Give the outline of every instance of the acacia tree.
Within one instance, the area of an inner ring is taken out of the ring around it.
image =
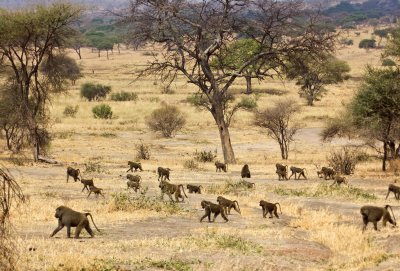
[[[198,1],[182,0],[178,1],[132,0],[128,12],[124,18],[127,28],[129,41],[137,46],[153,46],[164,49],[139,75],[159,75],[163,79],[173,80],[179,74],[187,78],[188,82],[197,86],[207,102],[203,105],[212,115],[217,125],[221,141],[225,163],[235,163],[235,157],[230,138],[230,134],[225,112],[227,105],[232,98],[231,87],[237,78],[244,76],[247,69],[256,63],[262,61],[271,67],[280,67],[285,64],[283,59],[295,57],[302,53],[313,54],[317,52],[333,50],[336,34],[326,31],[318,26],[316,15],[305,11],[302,0],[285,1],[265,0],[208,0]],[[245,37],[253,40],[258,44],[258,49],[244,59],[242,65],[236,67],[214,66],[216,60],[223,64],[226,50],[229,45],[241,37]],[[280,72],[278,68],[274,71],[261,69],[257,70],[257,77],[269,76]]]
[[[48,6],[37,6],[33,9],[27,9],[15,11],[0,10],[0,55],[6,70],[2,74],[7,78],[6,83],[10,85],[6,89],[14,93],[17,103],[13,106],[23,122],[23,128],[29,132],[29,142],[33,149],[33,158],[37,162],[44,140],[49,137],[46,131],[47,117],[47,110],[46,106],[52,94],[58,93],[65,90],[62,78],[51,72],[45,73],[40,70],[41,64],[67,46],[68,41],[75,32],[71,27],[81,14],[82,8],[69,4],[58,3]]]
[[[319,101],[328,92],[324,85],[334,84],[342,82],[349,77],[350,67],[345,61],[339,60],[332,55],[323,55],[315,57],[305,55],[300,58],[292,60],[289,60],[289,64],[287,66],[287,77],[290,79],[296,79],[296,84],[300,86],[299,95],[306,99],[309,106],[313,106],[315,101]]]
[[[290,147],[290,143],[294,140],[294,136],[300,127],[299,125],[293,124],[293,118],[295,114],[299,112],[299,108],[297,104],[292,100],[282,101],[276,102],[274,106],[263,111],[255,113],[254,124],[267,130],[267,135],[278,143],[280,147],[282,159],[288,159]]]

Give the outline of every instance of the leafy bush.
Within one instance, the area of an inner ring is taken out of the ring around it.
[[[374,48],[376,47],[376,41],[373,39],[365,39],[361,40],[359,44],[359,48],[363,48],[369,50],[367,49]]]
[[[169,86],[163,86],[161,92],[163,94],[173,94],[176,92]]]
[[[135,147],[136,149],[136,158],[140,160],[141,159],[145,160],[149,160],[150,158],[150,146],[145,144],[142,142],[138,144],[137,143]]]
[[[353,174],[356,164],[359,163],[364,155],[359,151],[355,149],[351,149],[347,147],[343,147],[342,150],[331,152],[329,156],[327,158],[329,164],[336,172],[347,175]]]
[[[81,97],[85,98],[89,101],[93,101],[100,100],[106,97],[111,91],[111,87],[99,84],[87,83],[86,83],[81,86]]]
[[[100,163],[101,162],[89,162],[84,165],[85,167],[84,172],[87,173],[102,173],[103,171],[102,167]]]
[[[388,58],[382,60],[382,66],[390,66],[388,67],[396,66],[396,63],[391,59],[386,59]]]
[[[161,132],[164,137],[173,137],[174,134],[181,129],[182,129],[186,122],[185,116],[181,112],[176,106],[170,105],[163,105],[162,107],[157,109],[153,111],[149,117],[147,117],[146,122],[148,126],[152,131],[157,132]]]
[[[70,105],[66,106],[63,112],[63,115],[66,117],[70,117],[75,118],[76,115],[79,109],[79,106],[77,105],[75,106]]]
[[[186,168],[190,170],[197,170],[199,169],[199,165],[195,160],[191,159],[190,160],[186,160],[184,163],[184,168]]]
[[[112,110],[110,106],[106,104],[99,104],[101,105],[96,105],[96,106],[92,108],[92,110],[94,118],[109,119],[111,119],[113,114]]]
[[[111,100],[116,101],[136,101],[138,99],[138,95],[136,93],[121,91],[122,92],[112,93],[111,96]]]
[[[211,184],[213,185],[207,187],[206,189],[207,193],[212,194],[233,194],[237,195],[240,192],[252,191],[254,189],[249,187],[248,186],[245,182],[239,181],[234,181],[228,180],[223,184]]]
[[[197,149],[194,155],[194,159],[200,162],[213,162],[214,160],[217,156],[216,149],[215,152],[203,150],[204,151],[197,152]]]

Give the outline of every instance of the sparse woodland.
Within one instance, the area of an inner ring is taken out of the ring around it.
[[[378,206],[387,215],[384,206],[391,204],[395,218],[400,216],[399,192],[388,193],[388,187],[399,182],[400,154],[399,25],[366,23],[332,30],[321,15],[313,12],[304,13],[302,1],[243,0],[199,1],[168,1],[136,0],[97,19],[81,6],[63,3],[22,10],[0,10],[0,159],[0,270],[354,270],[396,270],[400,260],[398,228],[378,222],[378,232],[370,222],[365,231],[360,208],[366,205]],[[79,239],[67,238],[67,226],[51,237],[60,224],[54,214],[60,205],[84,213],[91,213],[99,231],[89,222],[94,232],[93,239],[83,228]],[[212,224],[205,215],[219,195],[234,202],[227,221],[220,214]],[[165,188],[160,172],[169,173],[167,181],[186,191],[177,203],[161,193]],[[276,214],[263,213],[260,200],[280,204]],[[379,46],[367,49],[359,44],[364,40],[375,40]],[[287,170],[278,181],[277,163]],[[324,167],[334,171],[334,178],[324,175]]]

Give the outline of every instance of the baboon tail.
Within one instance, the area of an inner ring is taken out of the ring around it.
[[[392,213],[393,219],[395,224],[397,224],[396,219],[393,212],[392,207],[390,205],[386,205],[385,207],[386,209],[389,208],[390,208],[390,209]]]
[[[97,230],[97,231],[101,232],[100,231],[96,225],[91,214],[92,213],[85,213],[86,216],[90,216],[91,219],[94,226]]]
[[[235,200],[234,202],[237,206],[240,214],[241,214],[241,212],[238,201]]]
[[[186,198],[188,198],[185,192],[183,185],[179,185],[179,186],[182,190],[184,195],[185,195]]]
[[[280,213],[282,214],[281,207],[279,203],[278,202],[274,204],[278,206],[279,206]]]

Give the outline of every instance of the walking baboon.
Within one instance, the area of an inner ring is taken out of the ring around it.
[[[272,203],[262,200],[261,200],[259,204],[260,207],[261,205],[263,212],[263,216],[265,219],[268,212],[270,215],[269,219],[270,218],[273,218],[273,213],[278,219],[279,217],[277,213],[277,206],[279,206],[280,213],[282,214],[281,207],[279,203]]]
[[[78,180],[80,180],[79,175],[80,175],[80,171],[79,169],[75,169],[71,167],[68,167],[67,170],[67,184],[70,176],[73,177],[75,182]]]
[[[251,174],[249,168],[250,167],[246,164],[245,164],[242,169],[241,172],[241,177],[244,178],[251,178]]]
[[[276,165],[276,173],[278,174],[278,178],[279,180],[283,179],[288,180],[287,174],[288,172],[288,167],[287,165],[283,165],[278,163]]]
[[[332,179],[335,177],[333,176],[337,173],[331,168],[325,167],[322,167],[320,172],[321,172],[325,180]]]
[[[250,182],[243,180],[242,179],[239,183],[247,187],[248,188],[255,188],[255,183]]]
[[[169,177],[169,176],[171,169],[168,168],[158,167],[157,171],[158,173],[158,180],[159,182],[161,177],[161,180],[166,180],[166,179],[170,180]]]
[[[240,214],[241,214],[240,208],[238,203],[236,200],[232,201],[221,196],[218,196],[217,199],[218,204],[225,208],[225,213],[229,215],[232,208],[237,212]]]
[[[189,184],[188,183],[187,188],[189,192],[189,193],[193,193],[197,194],[195,193],[201,194],[201,190],[202,186],[200,184],[199,186],[195,185]]]
[[[141,180],[141,176],[137,175],[127,174],[126,178],[131,181],[134,182],[135,182],[139,183]]]
[[[141,171],[143,171],[141,164],[142,163],[136,162],[128,161],[128,166],[130,167],[127,171],[127,172],[131,171],[132,173],[134,168],[136,173],[137,169],[139,169]]]
[[[224,172],[227,172],[227,164],[226,164],[219,162],[215,162],[216,170],[216,172],[221,172],[222,169]]]
[[[181,189],[186,198],[188,198],[184,190],[184,188],[182,184],[177,185],[166,182],[168,181],[162,180],[160,181],[159,187],[161,190],[161,198],[164,199],[164,194],[167,194],[172,202],[173,200],[172,195],[176,196],[175,197],[176,202],[179,202],[179,198],[182,198],[182,202],[184,202],[184,198],[181,192]]]
[[[103,198],[105,198],[102,192],[100,191],[104,190],[102,188],[98,188],[94,186],[89,186],[89,193],[87,197],[88,198],[92,192],[96,195],[97,198],[100,194]]]
[[[91,237],[95,236],[94,235],[89,223],[87,216],[90,216],[94,226],[100,233],[100,231],[94,223],[92,215],[89,213],[81,213],[73,210],[65,206],[59,206],[56,210],[55,216],[58,220],[58,226],[53,232],[50,237],[53,237],[57,233],[65,226],[67,227],[67,237],[70,238],[71,232],[71,227],[76,227],[75,234],[75,238],[79,238],[80,233],[83,228],[88,232]]]
[[[94,186],[93,178],[91,179],[83,179],[83,178],[80,180],[81,182],[84,186],[82,190],[83,193],[84,189],[86,189],[89,193],[89,188],[90,186]]]
[[[348,184],[346,177],[342,176],[338,176],[338,175],[334,177],[334,180],[331,186],[335,185],[333,184],[341,185],[342,183],[344,184]]]
[[[133,181],[129,180],[127,182],[127,189],[131,188],[136,192],[138,191],[136,190],[140,190],[140,183],[138,182]]]
[[[220,205],[208,201],[204,201],[204,199],[201,203],[201,207],[205,210],[205,215],[201,217],[200,222],[206,217],[208,217],[208,220],[209,222],[215,222],[216,217],[220,214],[221,214],[222,218],[227,222],[229,221],[227,217],[226,218],[225,208]],[[214,216],[212,221],[211,220],[211,213],[214,213]]]
[[[400,198],[400,187],[393,184],[389,184],[388,188],[388,192],[386,196],[385,200],[387,199],[391,191],[392,193],[393,191],[393,195],[394,194],[396,199],[399,200]]]
[[[391,223],[392,225],[396,226],[396,222],[393,211],[390,205],[385,205],[385,207],[369,206],[365,206],[361,207],[360,212],[362,216],[364,225],[362,231],[364,232],[369,222],[372,222],[375,230],[379,230],[377,228],[377,222],[380,221],[383,217],[382,223],[385,228],[387,222]],[[388,208],[390,208],[393,215],[393,220],[388,210]]]
[[[293,167],[290,167],[290,171],[293,173],[289,176],[289,180],[293,175],[295,176],[295,180],[299,180],[302,175],[304,177],[304,179],[308,179],[307,178],[305,174],[306,170],[305,168],[301,168],[295,167],[291,166]],[[298,173],[298,177],[297,175]]]

